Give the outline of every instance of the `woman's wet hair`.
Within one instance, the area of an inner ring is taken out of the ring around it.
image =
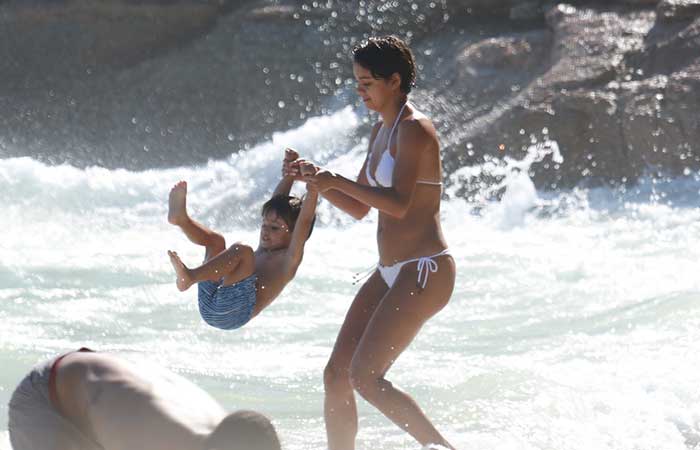
[[[415,85],[416,73],[415,60],[412,52],[405,42],[395,36],[385,36],[383,37],[372,37],[354,47],[352,51],[353,61],[371,72],[374,78],[388,80],[395,72],[401,76],[401,91],[407,95]]]
[[[283,195],[275,195],[262,205],[262,216],[264,217],[271,212],[273,212],[285,222],[290,231],[294,229],[297,220],[300,213],[303,202],[301,198],[295,196]],[[315,221],[315,216],[314,218],[307,239],[310,237]]]
[[[254,411],[241,410],[230,414],[222,420],[206,440],[204,448],[208,450],[281,450],[280,440],[274,427],[270,420],[264,415]]]

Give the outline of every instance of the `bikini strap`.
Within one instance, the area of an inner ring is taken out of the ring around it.
[[[387,143],[387,147],[385,151],[390,151],[390,145],[391,139],[396,128],[400,120],[402,114],[405,108],[408,104],[408,100],[407,102],[403,104],[394,122],[388,137]]]
[[[358,284],[363,281],[370,277],[378,267],[378,264],[376,264],[371,267],[363,272],[359,272],[354,275],[353,276],[353,280],[352,284],[354,285]]]

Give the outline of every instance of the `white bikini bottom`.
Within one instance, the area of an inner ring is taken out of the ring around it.
[[[379,271],[381,276],[389,288],[392,287],[403,266],[409,263],[417,261],[418,277],[417,283],[421,284],[421,288],[424,289],[427,283],[429,273],[433,273],[437,272],[438,268],[437,262],[433,259],[436,257],[449,254],[449,249],[442,250],[442,252],[429,256],[411,259],[399,262],[389,266],[385,266],[381,264],[376,265]]]

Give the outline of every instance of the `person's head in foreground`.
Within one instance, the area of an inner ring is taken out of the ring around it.
[[[273,425],[267,417],[254,411],[246,410],[240,410],[230,414],[222,420],[205,441],[204,450],[281,450],[280,441]]]
[[[367,107],[372,110],[379,111],[389,102],[393,102],[398,97],[402,98],[407,96],[415,84],[416,74],[416,69],[414,57],[408,45],[396,36],[386,36],[384,37],[371,38],[355,46],[352,52],[353,58],[353,71],[358,84],[357,91]]]
[[[260,233],[260,246],[266,250],[276,250],[289,247],[291,241],[291,237],[298,217],[300,213],[303,201],[299,197],[286,195],[276,195],[266,202],[262,208],[262,223]],[[313,223],[308,237],[310,237],[313,227]]]

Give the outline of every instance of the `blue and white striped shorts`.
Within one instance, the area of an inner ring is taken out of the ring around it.
[[[198,299],[200,315],[207,324],[220,329],[227,330],[239,328],[246,324],[251,319],[256,299],[256,286],[257,276],[254,274],[232,285],[225,286],[213,281],[198,282]]]

